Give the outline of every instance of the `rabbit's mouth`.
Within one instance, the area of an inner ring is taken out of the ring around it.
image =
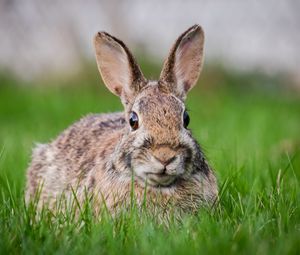
[[[164,173],[146,173],[147,178],[146,179],[147,184],[157,187],[158,186],[169,186],[173,185],[176,181],[177,180],[177,176],[175,175],[171,175]]]
[[[185,170],[184,161],[181,156],[175,156],[166,162],[158,160],[154,157],[152,157],[150,162],[144,162],[141,164],[137,164],[132,167],[139,181],[141,181],[141,185],[147,185],[155,187],[168,187],[175,184],[178,179],[184,174]]]

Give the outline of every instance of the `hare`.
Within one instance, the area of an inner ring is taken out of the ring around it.
[[[105,32],[98,32],[94,38],[97,65],[103,80],[108,89],[114,94],[119,96],[124,107],[124,112],[107,114],[90,114],[69,127],[54,140],[48,144],[39,144],[33,151],[32,160],[27,173],[26,202],[31,201],[39,191],[39,206],[44,205],[53,206],[61,196],[72,197],[74,191],[80,200],[84,199],[86,193],[98,201],[95,210],[104,204],[111,211],[125,208],[130,204],[132,191],[137,202],[140,206],[146,197],[146,201],[159,208],[166,208],[170,205],[175,208],[188,212],[199,209],[202,205],[211,205],[217,197],[218,192],[216,179],[212,170],[209,166],[199,145],[188,128],[189,116],[184,104],[187,94],[196,84],[202,67],[203,59],[204,33],[200,25],[194,25],[187,30],[177,39],[164,63],[163,68],[158,81],[150,81],[145,78],[133,56],[123,42]]]

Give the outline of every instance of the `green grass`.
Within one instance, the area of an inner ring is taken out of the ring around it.
[[[122,110],[118,99],[110,94],[101,84],[95,71],[85,72],[80,76],[68,81],[70,86],[51,86],[28,87],[21,82],[0,75],[0,254],[38,253],[75,254],[245,254],[300,254],[300,148],[300,97],[279,88],[283,81],[277,77],[271,78],[258,74],[229,74],[223,71],[213,72],[207,69],[197,88],[190,93],[187,104],[190,110],[191,126],[195,136],[202,145],[210,163],[216,171],[220,188],[220,202],[214,210],[203,209],[196,215],[186,215],[181,222],[172,220],[167,224],[160,224],[146,211],[140,212],[134,208],[114,219],[104,212],[101,218],[93,218],[89,210],[84,210],[80,218],[72,217],[72,213],[54,216],[46,210],[38,221],[34,216],[34,208],[25,208],[23,194],[25,180],[25,172],[30,160],[31,149],[35,142],[48,142],[69,125],[87,113],[92,112],[108,112]],[[145,73],[152,74],[153,67],[148,67]]]

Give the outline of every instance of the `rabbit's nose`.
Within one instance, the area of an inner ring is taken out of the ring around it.
[[[152,153],[153,153],[154,158],[164,166],[164,168],[176,159],[176,154],[177,154],[175,150],[174,150],[168,146],[157,146]]]
[[[161,157],[156,157],[155,155],[155,159],[158,161],[165,167],[175,160],[175,156],[169,158]]]

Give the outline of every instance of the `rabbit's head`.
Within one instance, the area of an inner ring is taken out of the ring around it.
[[[185,108],[184,101],[188,92],[196,83],[200,73],[203,61],[204,32],[199,25],[194,25],[182,34],[175,42],[164,64],[160,77],[158,81],[150,81],[146,80],[132,55],[123,42],[104,32],[100,32],[94,37],[97,65],[104,82],[110,91],[120,97],[125,109],[125,115],[128,127],[119,147],[123,150],[122,155],[128,169],[132,170],[137,178],[143,183],[147,182],[150,186],[171,186],[178,179],[189,175],[194,161],[201,153],[198,145],[187,128],[189,121],[189,116]]]

